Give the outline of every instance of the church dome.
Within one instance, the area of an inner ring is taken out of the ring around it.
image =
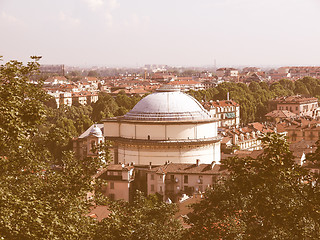
[[[211,117],[208,111],[204,109],[200,103],[195,99],[191,96],[181,92],[177,89],[168,89],[160,88],[158,91],[145,97],[136,104],[132,110],[125,114],[123,118],[127,120],[155,121],[196,121],[211,120]]]
[[[102,131],[101,130],[97,125],[93,125],[95,126],[91,129],[90,134],[91,135],[95,136],[96,137],[103,137]]]

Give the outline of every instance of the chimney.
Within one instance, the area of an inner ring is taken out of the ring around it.
[[[227,98],[228,102],[230,99],[229,95],[230,95],[228,91],[227,94]]]
[[[199,165],[200,160],[198,159],[196,159],[196,166],[200,166]]]

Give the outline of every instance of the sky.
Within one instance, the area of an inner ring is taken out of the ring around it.
[[[165,64],[175,66],[213,66],[215,61],[217,67],[232,66],[255,66],[320,65],[320,0],[0,0],[0,54],[5,62],[13,59],[26,62],[33,55],[42,56],[41,64],[63,64],[71,66],[142,66],[146,64]]]

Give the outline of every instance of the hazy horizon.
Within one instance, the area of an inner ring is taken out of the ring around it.
[[[235,66],[256,66],[263,67],[320,65],[320,49],[318,45],[320,38],[320,29],[317,25],[320,21],[320,0],[262,0],[258,1],[250,0],[203,0],[195,1],[187,0],[157,1],[137,0],[133,1],[125,0],[58,0],[54,1],[46,0],[0,0],[0,54],[5,62],[11,59],[16,59],[20,61],[28,61],[30,55],[38,55],[42,56],[41,64],[64,64],[70,66],[83,66],[136,67],[148,64],[158,64],[187,67],[213,66],[216,60],[216,67]]]

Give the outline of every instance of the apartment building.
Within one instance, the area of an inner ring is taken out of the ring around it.
[[[302,116],[306,116],[313,117],[317,114],[318,104],[318,99],[313,97],[305,97],[298,95],[294,96],[284,97],[282,97],[269,101],[269,107],[270,111],[275,110],[286,110],[291,112],[301,117]]]
[[[168,201],[176,202],[185,194],[191,196],[196,193],[200,193],[204,192],[207,188],[211,187],[213,183],[219,179],[219,178],[227,176],[227,171],[223,169],[220,164],[199,164],[199,160],[196,160],[196,163],[194,164],[167,163],[161,166],[154,167],[150,167],[146,172],[147,186],[147,194],[157,194],[163,197],[163,200]]]
[[[111,164],[99,174],[99,178],[103,179],[106,183],[102,189],[103,194],[111,200],[120,200],[131,201],[132,199],[134,189],[133,185],[134,175],[134,166],[121,164]]]
[[[214,101],[211,101],[202,103],[202,104],[207,111],[209,111],[210,115],[214,117],[219,119],[218,126],[219,127],[234,127],[232,126],[238,127],[240,123],[240,105],[234,101],[232,100],[218,100]]]

